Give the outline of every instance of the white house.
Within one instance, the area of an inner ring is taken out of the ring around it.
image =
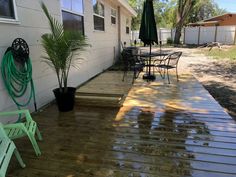
[[[73,69],[70,74],[71,74],[69,84],[76,87],[87,80],[111,66],[119,53],[120,43],[125,41],[129,45],[130,37],[130,29],[132,16],[136,15],[135,11],[131,8],[126,0],[44,0],[44,2],[48,8],[51,14],[63,22],[65,28],[73,28],[82,31],[88,38],[88,43],[92,45],[84,54],[84,59],[81,64],[79,70]],[[26,40],[30,48],[30,55],[33,65],[33,76],[35,84],[37,104],[40,107],[48,103],[54,99],[52,91],[54,88],[58,87],[56,77],[52,69],[42,62],[41,56],[44,54],[41,44],[41,38],[42,34],[49,32],[48,22],[40,6],[41,0],[0,0],[0,56],[1,60],[6,50],[11,44],[14,39],[19,37]],[[0,111],[16,109],[16,107],[8,95],[2,82],[2,78],[0,76]]]

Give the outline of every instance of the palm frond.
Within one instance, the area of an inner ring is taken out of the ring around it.
[[[74,62],[81,59],[80,54],[82,53],[80,52],[85,50],[85,48],[89,46],[87,43],[87,39],[83,34],[78,31],[64,30],[63,26],[64,25],[59,22],[51,15],[50,14],[45,4],[41,2],[41,6],[49,22],[50,30],[51,28],[51,33],[42,35],[42,45],[47,56],[43,56],[44,62],[48,64],[51,68],[52,66],[55,72],[56,72],[59,84],[60,90],[67,90],[65,89],[61,89],[67,87],[68,77],[71,66],[77,65]]]

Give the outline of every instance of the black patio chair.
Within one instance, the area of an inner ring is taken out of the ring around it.
[[[141,72],[142,72],[145,65],[145,64],[141,59],[140,61],[138,55],[137,57],[138,51],[138,49],[132,48],[127,48],[123,50],[121,54],[122,56],[123,64],[123,68],[124,72],[122,81],[124,81],[125,76],[127,76],[127,72],[129,71],[133,71],[133,77],[132,84],[136,78],[137,79],[140,73]]]
[[[155,67],[159,69],[158,70],[162,78],[165,79],[165,76],[167,72],[168,82],[170,85],[169,73],[169,69],[175,69],[176,71],[177,82],[178,80],[179,82],[178,70],[178,66],[179,60],[182,54],[182,52],[175,52],[170,54],[162,60],[157,64],[155,64]]]

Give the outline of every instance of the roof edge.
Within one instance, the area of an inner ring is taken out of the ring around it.
[[[215,18],[222,17],[228,15],[236,15],[236,13],[232,13],[228,12],[230,13],[225,13],[221,15],[214,16],[204,20],[202,21],[210,21]]]
[[[132,8],[126,0],[118,0],[118,2],[126,8],[132,15],[136,17],[137,16],[137,12]]]
[[[218,21],[210,21],[204,22],[206,21],[199,21],[201,22],[190,23],[187,25],[198,25],[211,24],[216,24],[220,22]]]

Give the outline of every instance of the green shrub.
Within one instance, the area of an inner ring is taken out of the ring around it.
[[[173,42],[172,38],[167,38],[167,44],[169,44],[169,45],[173,44]]]

